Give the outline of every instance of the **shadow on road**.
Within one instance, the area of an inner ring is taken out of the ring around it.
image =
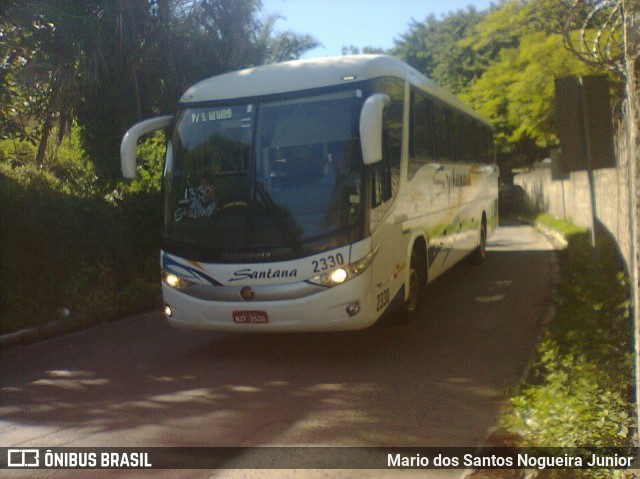
[[[489,244],[490,255],[481,267],[464,262],[431,285],[422,318],[407,325],[372,329],[353,333],[315,334],[247,335],[180,333],[168,328],[159,313],[150,313],[42,343],[2,352],[0,399],[0,434],[5,445],[78,446],[232,446],[269,445],[465,446],[480,445],[494,421],[507,391],[516,384],[528,361],[540,332],[540,321],[549,303],[552,251],[536,233],[518,225],[500,228]]]

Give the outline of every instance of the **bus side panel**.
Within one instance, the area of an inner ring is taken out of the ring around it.
[[[492,165],[483,165],[427,163],[409,172],[406,212],[405,232],[411,231],[414,238],[419,235],[424,235],[427,240],[427,253],[429,268],[429,282],[450,268],[478,247],[480,239],[480,229],[483,212],[486,216],[487,224],[487,232],[489,236],[497,226],[497,168]]]
[[[409,165],[407,188],[407,197],[405,231],[411,229],[413,237],[422,236],[426,238],[427,248],[428,276],[430,281],[440,275],[449,265],[451,231],[456,223],[458,205],[452,189],[453,165],[431,162],[418,163],[414,162]]]

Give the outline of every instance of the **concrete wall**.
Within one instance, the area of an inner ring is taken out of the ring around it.
[[[569,179],[552,181],[551,169],[545,168],[514,176],[514,184],[522,187],[526,192],[530,201],[541,211],[545,211],[561,219],[592,229],[592,216],[591,199],[588,174],[584,171],[571,173]],[[596,218],[611,234],[617,241],[622,255],[629,267],[632,252],[630,222],[628,169],[625,160],[616,168],[595,170],[593,175],[595,192]]]
[[[638,173],[636,165],[640,156],[640,146],[629,132],[636,132],[635,122],[632,116],[627,116],[627,121],[619,122],[616,140],[616,168],[594,170],[593,175],[593,186],[595,194],[595,218],[616,240],[629,271],[634,276],[633,284],[637,286],[639,277],[634,256],[638,253],[639,239],[632,237],[636,234],[640,212],[635,211],[640,182],[636,177]],[[572,172],[567,180],[552,180],[551,169],[545,168],[518,175],[514,177],[514,184],[522,187],[527,194],[529,200],[540,211],[546,211],[557,217],[593,229],[591,198],[589,177],[586,171]],[[634,196],[630,197],[630,190]]]

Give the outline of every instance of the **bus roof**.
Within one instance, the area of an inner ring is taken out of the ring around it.
[[[389,76],[403,79],[456,108],[486,123],[487,121],[470,107],[462,102],[415,69],[398,58],[385,55],[352,55],[298,60],[254,67],[222,74],[200,81],[188,89],[180,100],[183,104],[246,98],[312,89],[344,84],[350,81],[357,81]]]

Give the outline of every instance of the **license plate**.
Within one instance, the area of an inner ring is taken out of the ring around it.
[[[266,312],[262,311],[235,311],[232,313],[234,322],[240,324],[251,324],[268,323],[268,316]]]

